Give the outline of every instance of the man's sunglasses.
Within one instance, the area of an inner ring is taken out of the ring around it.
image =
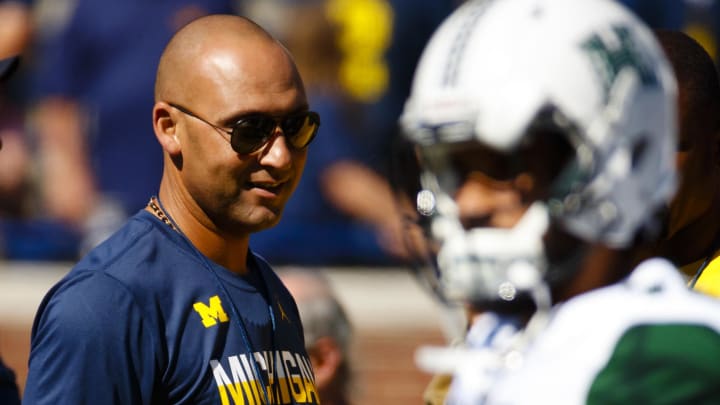
[[[230,143],[233,150],[239,154],[247,154],[255,152],[264,146],[273,136],[279,124],[283,134],[291,147],[298,150],[307,147],[317,133],[320,123],[320,118],[318,113],[311,111],[296,113],[283,117],[276,117],[260,114],[252,114],[241,118],[231,126],[229,130],[210,122],[184,107],[173,103],[167,104],[186,114],[201,121],[230,136]]]

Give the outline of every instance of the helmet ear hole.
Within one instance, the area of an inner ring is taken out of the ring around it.
[[[634,145],[633,145],[631,153],[631,163],[633,170],[638,169],[641,165],[646,156],[646,152],[648,148],[648,142],[647,137],[644,133]]]
[[[592,176],[594,161],[592,149],[583,138],[577,126],[552,104],[548,104],[541,108],[536,116],[528,127],[527,134],[524,138],[525,160],[540,159],[541,168],[546,174],[547,190],[542,199],[549,202],[550,210],[554,211],[561,206],[566,206],[569,200],[573,200],[572,195],[579,192]]]

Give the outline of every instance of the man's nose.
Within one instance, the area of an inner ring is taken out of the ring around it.
[[[263,148],[261,152],[260,162],[261,164],[283,169],[290,167],[292,163],[292,153],[289,147],[287,140],[280,129],[278,128],[275,130],[281,132],[274,135]]]
[[[493,183],[474,178],[470,178],[465,180],[455,195],[455,199],[461,221],[466,229],[483,226],[488,227],[508,228],[514,226],[520,216],[515,212],[520,204],[520,194],[507,184]]]

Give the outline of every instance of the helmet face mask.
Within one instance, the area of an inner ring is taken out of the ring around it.
[[[467,2],[440,27],[429,43],[417,69],[413,89],[401,119],[405,137],[418,147],[422,175],[417,210],[428,219],[430,236],[440,248],[436,256],[442,289],[453,300],[480,302],[513,299],[519,293],[547,285],[547,279],[563,279],[562,275],[548,277],[548,265],[542,241],[550,220],[576,239],[620,249],[629,246],[651,219],[652,213],[667,202],[674,190],[675,108],[675,83],[671,70],[651,32],[620,6],[605,0],[492,0]],[[501,181],[511,181],[523,173],[531,173],[536,187],[522,198],[526,211],[514,226],[467,225],[455,201],[457,190],[473,172]]]
[[[542,282],[548,267],[543,252],[542,237],[548,225],[547,208],[544,202],[550,200],[557,180],[577,176],[576,150],[572,143],[572,128],[564,126],[550,118],[557,115],[552,107],[542,109],[522,141],[510,151],[497,151],[475,140],[418,147],[423,169],[421,177],[422,190],[417,194],[417,211],[428,219],[429,235],[438,248],[435,254],[442,278],[440,284],[447,300],[462,300],[485,306],[492,305],[493,301],[511,301],[537,287]],[[496,221],[492,215],[475,218],[460,211],[454,198],[461,183],[471,177],[480,178],[485,182],[501,188],[511,188],[521,177],[533,183],[520,198],[524,209],[521,214],[516,210],[501,210]],[[518,220],[510,226],[497,226],[498,222],[506,222],[508,217]]]

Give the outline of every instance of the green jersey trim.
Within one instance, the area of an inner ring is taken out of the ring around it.
[[[701,325],[679,324],[667,324],[663,325],[639,325],[628,330],[620,339],[607,364],[599,373],[593,382],[588,395],[587,404],[717,404],[720,397],[720,352],[720,335],[712,329]]]

